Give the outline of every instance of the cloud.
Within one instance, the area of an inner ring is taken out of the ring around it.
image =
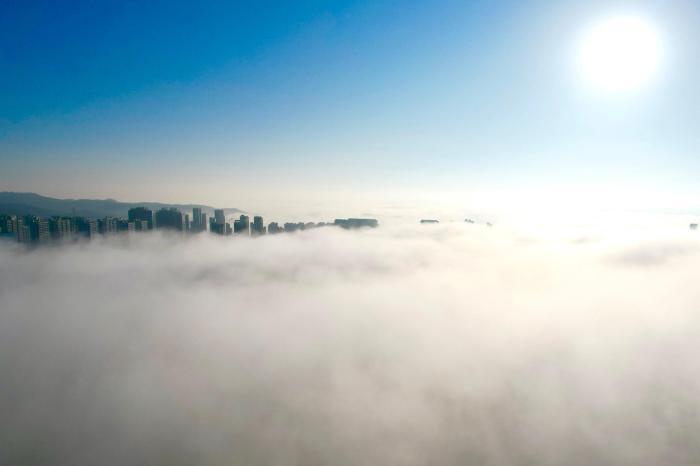
[[[696,356],[698,329],[697,249],[687,240],[663,248],[675,252],[671,261],[654,261],[655,267],[628,267],[629,248],[598,241],[589,243],[526,241],[495,229],[443,224],[435,226],[387,227],[360,232],[325,229],[248,240],[202,236],[184,239],[157,235],[137,235],[25,252],[10,244],[0,245],[0,464],[335,465],[399,464],[404,465],[487,465],[696,464],[700,459],[695,435],[700,429],[700,361]],[[658,257],[658,243],[638,243],[634,255]]]
[[[620,253],[617,259],[622,263],[632,266],[654,266],[666,263],[668,261],[686,256],[696,248],[697,244],[687,244],[675,242],[655,242],[655,243],[639,245],[628,249]]]

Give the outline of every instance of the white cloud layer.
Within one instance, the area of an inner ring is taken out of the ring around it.
[[[0,464],[15,465],[371,465],[679,465],[700,463],[700,358],[696,357],[700,332],[699,241],[693,237],[618,246],[601,241],[545,242],[508,235],[495,229],[458,224],[348,232],[329,228],[251,240],[202,237],[182,239],[140,235],[25,252],[12,244],[0,244]]]

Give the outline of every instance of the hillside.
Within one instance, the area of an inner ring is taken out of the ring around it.
[[[21,215],[30,214],[45,217],[56,215],[73,215],[97,218],[109,216],[118,217],[126,217],[129,209],[138,206],[145,206],[155,211],[161,208],[175,207],[184,213],[191,213],[193,208],[199,207],[210,216],[213,215],[214,207],[196,204],[171,204],[155,202],[122,202],[112,199],[62,199],[47,197],[34,193],[0,192],[0,213],[9,213]],[[225,208],[226,215],[230,215],[242,211],[236,208]]]

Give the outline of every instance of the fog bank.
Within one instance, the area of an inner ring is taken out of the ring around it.
[[[360,233],[329,228],[248,240],[203,236],[185,239],[157,235],[133,235],[26,252],[10,242],[0,248],[0,464],[201,465],[619,465],[700,464],[696,435],[700,430],[699,286],[700,242],[695,235],[619,242],[596,238],[542,241],[476,225],[384,227]]]

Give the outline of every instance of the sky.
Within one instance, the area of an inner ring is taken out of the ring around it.
[[[36,192],[56,197],[109,198],[132,201],[194,202],[266,212],[279,205],[320,204],[347,205],[351,215],[380,203],[426,203],[494,209],[537,205],[561,211],[587,205],[669,209],[700,207],[700,190],[697,186],[700,63],[700,5],[690,0],[650,1],[442,1],[190,2],[46,2],[9,0],[0,6],[0,190]],[[596,22],[619,13],[643,16],[658,32],[663,57],[654,78],[639,92],[609,95],[584,83],[576,63],[576,48],[583,34]]]

